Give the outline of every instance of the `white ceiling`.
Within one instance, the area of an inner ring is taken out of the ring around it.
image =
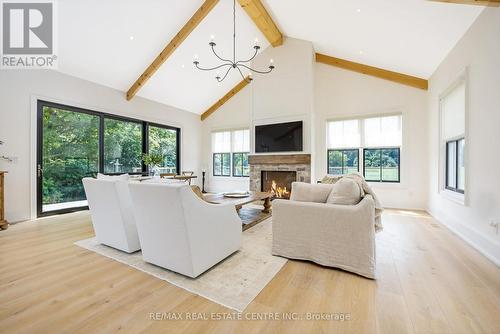
[[[262,0],[284,34],[291,37],[312,41],[317,52],[413,75],[428,78],[480,13],[483,7],[435,3],[421,0]],[[204,0],[59,0],[58,12],[59,24],[59,71],[120,90],[127,91],[130,86],[199,7]],[[195,113],[200,114],[221,97],[242,78],[233,71],[222,84],[217,83],[213,72],[202,72],[193,68],[193,56],[198,53],[201,66],[218,65],[207,44],[213,34],[221,55],[231,56],[232,40],[232,0],[221,1],[140,91],[137,95]],[[267,41],[242,9],[237,5],[237,58],[245,58],[251,55],[254,38],[258,38],[263,49],[268,46]]]
[[[201,5],[205,1],[199,0],[79,0],[60,0],[58,9],[59,25],[59,71],[127,92],[134,82]],[[201,114],[242,79],[239,74],[232,71],[221,85],[215,79],[216,73],[200,71],[194,68],[193,59],[195,54],[199,55],[200,66],[219,65],[208,44],[211,36],[215,36],[216,48],[222,56],[232,57],[232,1],[222,0],[216,6],[137,94],[137,95],[195,113]],[[241,7],[237,4],[236,11],[237,27],[237,58],[247,58],[252,55],[254,41],[257,37],[263,49],[270,45]]]
[[[306,1],[262,0],[267,9],[276,20],[279,27],[287,36],[312,41],[317,52],[370,65],[425,78],[429,77],[470,26],[484,8],[480,6],[462,5],[432,2],[424,0],[315,0]]]

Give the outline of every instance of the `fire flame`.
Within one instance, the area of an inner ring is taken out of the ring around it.
[[[290,194],[286,187],[283,187],[277,186],[276,182],[273,180],[272,179],[271,192],[271,193],[274,197],[279,198],[289,198]]]

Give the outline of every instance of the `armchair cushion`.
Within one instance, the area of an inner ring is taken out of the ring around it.
[[[328,197],[326,202],[330,204],[353,205],[359,203],[362,197],[361,190],[358,184],[354,180],[346,178],[342,178],[332,185],[333,187]]]
[[[97,179],[100,180],[106,180],[115,181],[119,180],[124,181],[128,181],[130,177],[129,174],[113,175],[107,175],[100,173],[97,174]]]

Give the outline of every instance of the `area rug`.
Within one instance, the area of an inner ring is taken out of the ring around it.
[[[237,311],[242,312],[279,271],[288,260],[271,255],[272,237],[272,230],[271,219],[268,219],[243,232],[242,243],[240,250],[197,278],[192,279],[154,265],[144,262],[140,251],[132,254],[128,254],[107,246],[99,244],[95,238],[86,239],[75,242],[76,245],[123,263],[198,295]]]

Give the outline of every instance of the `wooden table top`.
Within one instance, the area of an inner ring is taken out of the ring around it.
[[[224,193],[212,194],[205,194],[204,197],[207,202],[222,204],[225,203],[232,203],[236,205],[243,205],[251,203],[258,200],[263,200],[271,197],[271,192],[255,192],[251,191],[249,196],[240,198],[224,197]]]
[[[177,175],[175,176],[171,176],[163,177],[167,179],[172,179],[185,180],[194,179],[198,177],[195,175]]]

